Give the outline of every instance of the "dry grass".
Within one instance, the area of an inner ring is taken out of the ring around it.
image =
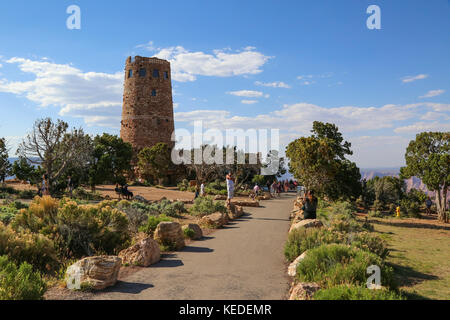
[[[450,299],[450,224],[440,224],[435,218],[427,217],[424,219],[415,219],[407,218],[403,219],[389,218],[385,219],[379,218],[372,218],[369,220],[375,227],[375,231],[389,242],[391,252],[387,262],[392,264],[398,277],[400,288],[408,294],[409,298],[416,299]]]

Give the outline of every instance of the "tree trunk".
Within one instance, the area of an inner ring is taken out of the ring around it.
[[[448,221],[447,213],[446,212],[446,208],[447,188],[443,188],[443,194],[441,194],[441,190],[437,190],[436,193],[436,202],[438,214],[438,220],[442,222],[447,223]]]

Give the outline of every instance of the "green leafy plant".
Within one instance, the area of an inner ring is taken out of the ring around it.
[[[405,300],[407,299],[397,292],[384,289],[378,290],[372,290],[362,286],[348,285],[341,285],[329,288],[321,289],[314,294],[313,299],[316,300]]]
[[[159,223],[165,221],[172,221],[172,219],[162,214],[163,215],[155,216],[149,215],[148,218],[147,223],[139,228],[139,231],[142,232],[146,233],[151,235],[156,229]]]
[[[18,267],[12,262],[10,262],[7,256],[0,256],[0,300],[42,300],[46,289],[46,283],[38,272],[34,272],[32,266],[25,262]]]
[[[205,197],[200,197],[196,199],[195,200],[193,206],[190,208],[189,213],[193,215],[198,216],[208,215],[216,212],[220,212],[224,213],[228,211],[223,201],[214,201],[212,197],[208,196]]]
[[[185,228],[183,231],[185,239],[186,238],[192,239],[195,235],[195,231],[193,229],[189,228]]]

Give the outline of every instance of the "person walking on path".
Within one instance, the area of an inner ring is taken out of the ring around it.
[[[70,197],[72,197],[73,187],[73,182],[71,178],[71,176],[68,176],[67,182],[67,186],[68,192]]]
[[[304,213],[304,219],[316,219],[317,215],[316,215],[318,200],[314,195],[314,191],[310,190],[307,194],[305,201],[304,201],[302,209]]]
[[[230,204],[232,199],[234,195],[234,179],[232,176],[231,172],[230,171],[226,177],[227,191],[227,204]]]
[[[49,186],[48,175],[46,174],[44,174],[42,178],[43,178],[42,183],[42,184],[41,188],[42,196],[50,196]]]
[[[200,195],[202,198],[205,194],[205,187],[203,181],[200,186]]]
[[[432,212],[431,211],[432,201],[430,197],[428,195],[428,198],[426,200],[426,213],[427,215],[431,215]]]

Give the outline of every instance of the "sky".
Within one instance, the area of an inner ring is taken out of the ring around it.
[[[171,61],[175,124],[177,129],[191,129],[194,121],[202,120],[204,128],[219,129],[280,129],[281,153],[290,141],[309,134],[314,120],[335,123],[352,146],[354,154],[351,158],[361,168],[399,167],[404,165],[404,156],[407,145],[419,133],[425,131],[450,131],[450,0],[404,0],[388,1],[366,0],[276,1],[195,0],[185,1],[73,1],[54,0],[30,1],[17,0],[0,4],[0,137],[6,137],[13,157],[17,146],[38,118],[64,119],[72,127],[82,127],[90,134],[112,133],[119,134],[125,59],[129,56],[154,56]],[[68,29],[66,22],[70,15],[66,11],[71,4],[79,6],[81,13],[81,29]],[[380,8],[381,29],[368,29],[366,21],[371,15],[366,9],[372,4]]]

